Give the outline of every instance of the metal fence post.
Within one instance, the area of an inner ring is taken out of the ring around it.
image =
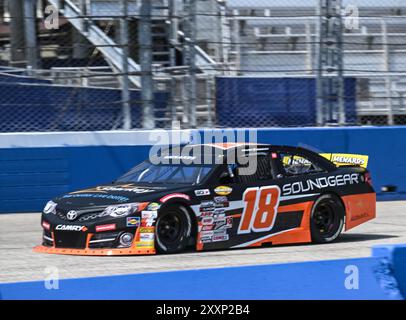
[[[237,76],[239,72],[240,74],[241,66],[241,59],[240,30],[240,20],[236,19],[237,16],[238,18],[239,12],[238,10],[233,10],[233,16],[232,14],[233,21],[234,37],[233,42],[234,40],[235,56],[235,66],[234,66]]]
[[[122,87],[121,96],[122,103],[123,125],[123,129],[127,130],[131,129],[132,125],[130,101],[129,84],[128,65],[128,25],[127,17],[128,18],[128,0],[121,0],[120,3],[122,16],[120,20],[120,41],[122,49],[122,72],[121,83]]]
[[[317,68],[316,89],[317,103],[316,101],[317,111],[317,124],[322,125],[335,123],[344,126],[346,119],[344,101],[343,55],[342,36],[343,31],[341,7],[341,0],[319,0],[317,8],[318,22],[317,29],[318,33]]]
[[[393,107],[392,90],[392,80],[390,76],[387,76],[385,80],[386,89],[387,105],[387,117],[388,125],[394,125]]]
[[[316,47],[316,89],[316,122],[319,127],[325,124],[325,107],[323,104],[323,99],[322,72],[322,59],[321,48],[322,44],[321,43],[322,39],[321,32],[323,20],[321,13],[321,5],[317,5],[316,17],[318,17],[318,21],[316,25],[317,36]],[[318,0],[321,1],[323,0]]]
[[[24,6],[25,28],[25,42],[27,63],[29,68],[34,69],[39,69],[39,61],[37,40],[36,19],[36,13],[35,9],[36,5],[36,0],[24,0]]]
[[[140,10],[139,43],[140,53],[141,83],[142,116],[142,127],[146,129],[153,129],[155,126],[155,122],[153,108],[153,89],[152,66],[152,47],[151,24],[152,5],[150,0],[142,0]]]
[[[387,25],[385,20],[381,19],[382,40],[383,48],[383,66],[385,72],[390,72],[390,64],[389,49],[388,42]],[[394,125],[393,107],[392,90],[392,83],[391,76],[387,76],[385,80],[386,97],[387,108],[388,112],[387,117],[387,125]]]
[[[11,57],[10,62],[13,66],[17,66],[21,64],[25,59],[24,42],[25,30],[23,14],[23,4],[22,0],[13,0],[8,2],[10,15],[14,18],[10,20],[10,35]]]
[[[191,108],[191,121],[190,123],[192,128],[196,128],[197,124],[196,113],[197,93],[196,64],[196,55],[195,48],[197,40],[197,27],[196,22],[197,15],[196,17],[197,9],[197,0],[191,0],[190,21],[191,26],[190,31],[190,94],[191,100],[190,98]]]
[[[169,40],[170,64],[172,68],[176,66],[176,49],[179,44],[178,41],[178,22],[176,0],[168,0],[169,8],[169,19],[170,23]],[[172,76],[170,76],[169,85],[170,91],[171,89],[170,96],[170,107],[172,126],[178,126],[179,124],[177,117],[176,102],[177,86],[177,82],[175,76],[174,78],[175,73],[172,69]]]
[[[188,118],[190,128],[195,128],[197,123],[196,114],[196,54],[195,50],[196,40],[196,20],[197,0],[185,0],[184,11],[186,14],[186,18],[184,22],[185,34],[184,64],[189,66],[189,80],[187,84],[188,104]]]

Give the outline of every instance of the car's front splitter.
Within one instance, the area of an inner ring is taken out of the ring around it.
[[[36,246],[33,250],[40,253],[58,254],[69,255],[96,256],[105,256],[128,255],[149,255],[157,253],[154,248],[125,248],[103,249],[85,249],[63,248],[59,248],[43,246]]]

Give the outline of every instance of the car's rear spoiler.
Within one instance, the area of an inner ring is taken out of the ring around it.
[[[335,164],[337,166],[361,166],[359,167],[367,168],[367,167],[369,156],[365,155],[352,154],[338,153],[321,153],[319,154]]]

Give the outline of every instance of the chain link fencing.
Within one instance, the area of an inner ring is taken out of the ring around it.
[[[151,0],[151,10],[147,16],[140,13],[147,0],[0,0],[0,132],[35,131],[53,131],[116,130],[125,128],[126,116],[131,129],[155,127],[159,128],[224,127],[320,126],[318,102],[330,106],[342,101],[342,121],[333,125],[404,125],[406,121],[406,3],[395,0],[341,0]],[[331,94],[338,82],[327,82],[320,88],[320,65],[326,71],[328,79],[342,79],[342,92]],[[326,17],[319,8],[330,8],[341,5],[338,16]],[[333,33],[331,26],[339,21],[341,33]],[[325,56],[321,54],[321,46],[335,49]],[[327,22],[324,30],[320,21]],[[123,25],[128,32],[123,34]]]

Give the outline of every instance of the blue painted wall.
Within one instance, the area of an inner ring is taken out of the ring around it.
[[[86,147],[25,148],[7,149],[0,149],[0,212],[25,212],[41,210],[49,199],[70,191],[102,183],[110,182],[138,163],[147,158],[150,147],[146,146],[89,146]]]
[[[150,147],[147,143],[134,146],[126,146],[127,140],[123,139],[122,145],[106,146],[101,138],[100,146],[67,146],[35,148],[21,147],[10,145],[1,147],[8,139],[8,135],[0,135],[0,212],[18,212],[39,211],[49,199],[62,193],[111,181],[135,165],[147,158]],[[354,127],[350,128],[312,128],[290,129],[258,129],[258,142],[275,144],[299,145],[323,152],[341,152],[366,154],[370,156],[369,168],[372,173],[374,185],[381,200],[390,199],[406,199],[406,127]],[[386,193],[381,192],[381,186],[392,185],[397,187],[396,192]],[[42,144],[47,145],[46,137]],[[63,142],[63,134],[59,139]],[[108,136],[112,133],[103,133]]]
[[[223,127],[255,127],[278,126],[284,127],[295,126],[310,126],[316,124],[316,80],[313,78],[301,78],[231,77],[218,77],[216,80],[216,108],[218,124]],[[356,123],[356,78],[345,78],[345,95],[346,123],[351,124]]]
[[[102,130],[110,130],[113,126],[122,128],[121,91],[117,89],[83,88],[79,87],[59,86],[48,85],[29,78],[13,78],[0,76],[0,132],[54,131],[68,131],[87,130],[91,131]],[[130,90],[130,103],[132,119],[132,127],[141,127],[140,90]],[[168,93],[160,92],[154,95],[154,104],[156,108],[156,117],[161,118],[166,106],[168,98]]]

